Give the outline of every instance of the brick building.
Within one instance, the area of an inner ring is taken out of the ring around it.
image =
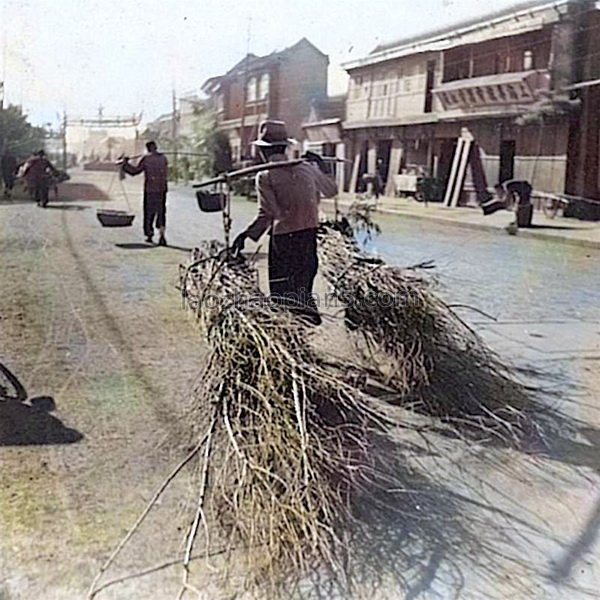
[[[448,179],[459,137],[471,137],[481,150],[482,161],[489,185],[514,177],[528,179],[538,191],[598,197],[598,125],[593,123],[599,107],[595,79],[599,77],[598,21],[600,13],[596,2],[559,0],[554,2],[530,2],[468,22],[413,38],[380,45],[368,56],[344,65],[350,76],[345,127],[354,164],[350,188],[355,190],[364,172],[373,172],[377,166],[387,181],[386,192],[391,194],[397,174],[413,171],[433,176],[444,182]],[[590,170],[581,166],[587,161],[596,165]],[[582,123],[591,130],[581,136]]]
[[[265,56],[248,55],[225,74],[207,80],[201,88],[217,111],[220,128],[228,133],[234,161],[251,155],[251,141],[256,138],[259,123],[266,118],[281,119],[285,121],[290,135],[299,141],[304,139],[302,124],[307,119],[313,100],[327,97],[327,75],[329,58],[304,38],[291,47]]]

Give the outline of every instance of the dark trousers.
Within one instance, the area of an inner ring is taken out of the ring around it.
[[[43,181],[35,184],[34,196],[35,200],[39,206],[45,207],[48,203],[49,197],[49,186],[47,181]]]
[[[9,191],[13,189],[15,180],[15,177],[13,173],[6,173],[6,172],[2,174],[3,181],[5,189]]]
[[[160,228],[166,226],[166,193],[155,193],[145,192],[143,202],[143,222],[144,234],[148,237],[152,237],[154,233],[154,227]]]
[[[279,302],[310,316],[313,321],[320,322],[316,304],[313,294],[313,284],[318,268],[317,245],[317,229],[307,229],[290,233],[271,236],[269,246],[269,285],[271,297],[274,301]]]

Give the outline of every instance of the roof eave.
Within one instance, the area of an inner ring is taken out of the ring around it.
[[[458,27],[454,30],[440,35],[436,34],[413,43],[402,45],[372,53],[362,58],[346,62],[341,65],[348,72],[355,69],[411,55],[432,52],[440,52],[459,44],[452,44],[452,38],[465,35],[488,27],[492,27],[500,23],[542,11],[554,8],[555,10],[568,5],[571,0],[558,0],[541,4],[537,7],[522,10],[492,19],[484,19],[467,27]]]

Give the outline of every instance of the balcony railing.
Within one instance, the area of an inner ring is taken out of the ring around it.
[[[454,81],[442,84],[433,90],[434,94],[444,111],[475,112],[494,110],[502,110],[509,111],[519,106],[535,102],[539,97],[540,92],[550,90],[550,74],[545,70],[520,72],[497,74]]]

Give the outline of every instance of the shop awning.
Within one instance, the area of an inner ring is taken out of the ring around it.
[[[477,77],[444,83],[433,90],[434,95],[441,101],[444,110],[463,109],[469,109],[493,106],[510,105],[531,103],[538,99],[540,92],[550,90],[550,76],[548,71],[542,70],[506,73]]]

